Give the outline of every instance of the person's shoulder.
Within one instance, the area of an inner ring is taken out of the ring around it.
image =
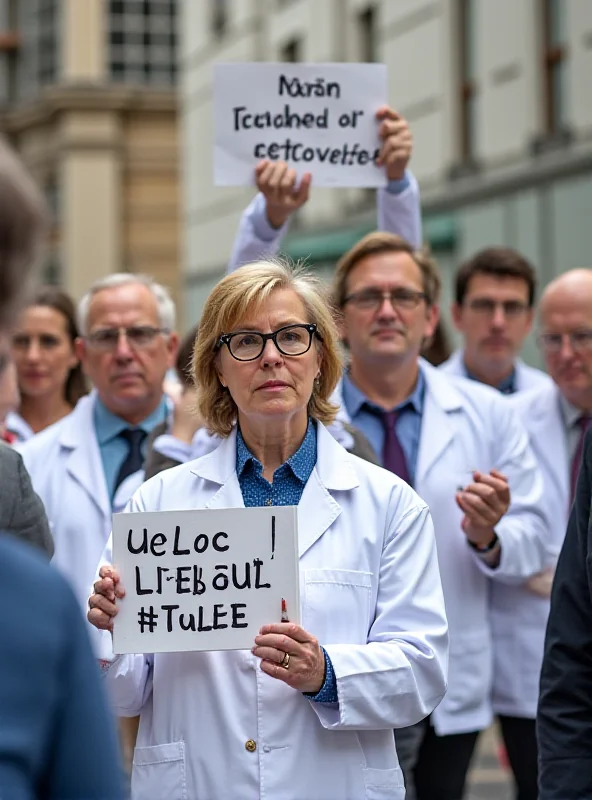
[[[540,369],[530,365],[520,360],[516,366],[518,376],[519,392],[535,389],[547,388],[553,385],[552,379],[547,373]]]
[[[62,431],[65,425],[67,425],[74,411],[33,436],[26,441],[16,446],[16,450],[22,455],[26,462],[33,456],[47,451],[57,445]]]
[[[39,549],[16,538],[5,532],[0,531],[0,585],[6,591],[8,584],[17,587],[18,595],[30,597],[42,598],[45,613],[48,605],[60,605],[74,598],[65,579],[55,568],[48,564],[47,558]],[[17,609],[19,604],[14,594],[10,601],[11,608]]]

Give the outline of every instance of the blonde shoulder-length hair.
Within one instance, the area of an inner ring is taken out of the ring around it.
[[[325,424],[332,423],[339,409],[329,400],[341,376],[342,364],[338,332],[328,297],[328,291],[319,279],[300,267],[276,259],[260,261],[246,265],[223,278],[214,288],[206,301],[199,327],[193,355],[193,377],[198,390],[198,409],[210,431],[224,437],[229,436],[237,416],[237,407],[228,390],[220,383],[217,367],[219,356],[219,337],[238,328],[243,320],[256,314],[275,290],[292,290],[299,297],[304,307],[308,323],[316,323],[320,338],[314,337],[313,346],[317,347],[321,358],[319,379],[315,381],[307,412],[311,417]]]

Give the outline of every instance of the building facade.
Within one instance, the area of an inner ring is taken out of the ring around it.
[[[179,289],[179,209],[177,123],[177,0],[0,0],[0,128],[19,150],[47,195],[52,214],[52,233],[44,278],[60,284],[78,299],[92,281],[115,271],[145,272],[169,286],[176,296]]]
[[[180,57],[184,180],[186,309],[189,317],[196,318],[209,289],[223,271],[241,211],[254,192],[212,186],[212,65],[216,61],[378,61],[388,64],[389,102],[409,120],[416,145],[412,165],[421,186],[425,236],[440,261],[444,282],[443,309],[450,305],[453,271],[461,260],[481,247],[498,244],[516,247],[536,265],[542,284],[564,270],[592,263],[592,77],[592,2],[586,0],[302,0],[215,0],[197,3],[183,0]],[[287,238],[284,249],[292,255],[305,257],[327,270],[354,238],[370,229],[374,221],[373,198],[368,191],[316,189]],[[538,361],[532,342],[525,352],[530,361]]]

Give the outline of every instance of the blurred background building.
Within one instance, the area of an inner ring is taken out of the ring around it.
[[[121,269],[150,273],[177,292],[179,285],[179,249],[178,154],[176,81],[177,69],[177,0],[0,0],[0,129],[5,132],[23,156],[48,196],[53,216],[51,246],[45,276],[79,297],[93,279]]]
[[[182,111],[185,234],[184,281],[187,319],[198,318],[203,300],[224,269],[239,216],[254,192],[246,189],[214,188],[212,178],[212,65],[218,61],[381,61],[389,66],[389,102],[409,120],[416,144],[412,167],[421,184],[425,237],[435,251],[444,273],[444,307],[449,306],[452,273],[461,259],[486,245],[503,244],[517,248],[537,265],[542,284],[561,271],[592,263],[592,0],[283,0],[184,0],[181,4],[180,92]],[[287,238],[284,250],[294,257],[307,257],[322,270],[331,266],[343,251],[374,225],[374,192],[316,189]],[[532,346],[526,357],[537,361]]]

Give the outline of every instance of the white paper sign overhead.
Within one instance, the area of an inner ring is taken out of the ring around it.
[[[214,102],[215,136],[214,171],[215,184],[221,186],[253,185],[254,169],[259,160],[285,161],[301,175],[310,171],[315,186],[344,187],[376,187],[386,185],[385,171],[374,164],[380,149],[376,113],[380,106],[387,104],[387,72],[385,64],[304,64],[282,63],[235,63],[214,65]]]
[[[290,621],[299,622],[299,587],[296,506],[116,514],[113,518],[114,565],[118,568],[126,592],[114,621],[113,648],[115,653],[141,653],[241,649],[250,649],[262,625],[281,621],[283,598]]]

